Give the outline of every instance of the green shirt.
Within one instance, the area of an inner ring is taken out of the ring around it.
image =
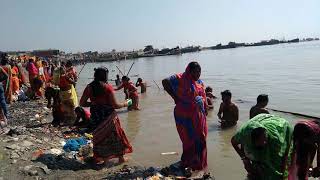
[[[288,159],[286,164],[288,165],[288,162],[290,162],[290,156],[292,149],[292,141],[293,129],[287,120],[280,117],[268,114],[260,114],[243,124],[234,137],[236,141],[240,143],[244,149],[246,156],[252,161],[254,165],[259,164],[263,168],[264,176],[263,174],[264,179],[271,180],[283,179],[283,177],[288,177],[287,166],[283,175],[282,170],[282,165],[285,154],[288,152]],[[252,143],[251,138],[251,134],[252,130],[259,127],[266,129],[266,134],[268,139],[266,148],[261,150],[255,149]]]

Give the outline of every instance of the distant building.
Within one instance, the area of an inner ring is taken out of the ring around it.
[[[299,38],[294,39],[290,40],[289,39],[288,43],[295,43],[299,42]]]
[[[145,54],[153,54],[154,53],[154,49],[152,45],[149,45],[145,46],[145,47],[143,51]]]
[[[313,41],[315,39],[311,38],[306,38],[306,41]]]
[[[48,49],[50,50],[35,50],[30,53],[34,56],[36,56],[46,58],[53,58],[57,56],[58,54],[59,56],[59,50],[52,50]]]

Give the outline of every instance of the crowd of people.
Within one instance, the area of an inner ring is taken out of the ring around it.
[[[17,100],[31,100],[45,97],[48,101],[47,108],[52,108],[53,126],[74,126],[87,129],[85,131],[93,135],[93,146],[94,158],[97,165],[103,164],[112,158],[118,158],[120,163],[127,161],[125,154],[133,152],[133,148],[128,140],[120,122],[116,109],[127,108],[131,110],[140,110],[138,87],[141,87],[141,93],[146,93],[147,84],[139,77],[135,85],[128,76],[117,76],[115,81],[116,87],[108,83],[108,69],[104,67],[94,69],[94,80],[87,85],[78,104],[77,94],[75,89],[78,79],[78,75],[71,61],[64,63],[52,62],[35,57],[29,58],[25,61],[10,61],[2,55],[0,73],[0,122],[1,127],[6,126],[8,113],[7,104]],[[320,146],[319,142],[320,134],[320,123],[315,120],[301,120],[294,127],[284,118],[271,114],[266,108],[269,100],[268,95],[262,94],[257,97],[257,103],[249,112],[250,120],[244,122],[231,139],[231,143],[235,150],[239,154],[250,179],[306,179],[310,176],[320,176]],[[180,166],[183,171],[206,171],[208,165],[207,160],[207,137],[208,133],[207,122],[208,111],[214,110],[214,102],[216,98],[211,87],[207,86],[200,80],[201,72],[201,66],[196,62],[190,62],[183,73],[173,75],[161,81],[164,89],[171,97],[175,103],[174,116],[177,130],[182,143],[183,151]],[[239,108],[232,100],[232,94],[228,89],[221,93],[222,100],[217,114],[222,129],[231,127],[236,125],[239,118]],[[125,100],[119,103],[114,92],[124,88]],[[312,163],[316,153],[317,155],[317,166],[312,169]]]
[[[75,89],[78,79],[78,75],[71,61],[64,62],[50,61],[36,57],[27,57],[9,60],[5,53],[1,57],[0,79],[2,83],[0,85],[0,107],[1,128],[7,126],[7,105],[15,101],[24,101],[40,99],[47,99],[47,107],[52,109],[52,113],[53,119],[51,123],[53,127],[68,126],[71,128],[83,128],[88,133],[93,134],[94,158],[98,164],[115,157],[119,158],[119,162],[126,161],[124,154],[132,152],[132,148],[122,128],[115,109],[126,107],[130,110],[139,110],[139,97],[137,87],[141,86],[141,93],[146,93],[146,84],[140,77],[135,86],[128,76],[123,76],[121,82],[118,74],[116,81],[116,88],[107,83],[109,70],[106,68],[95,68],[94,79],[85,89],[79,103],[78,102],[77,94]],[[114,92],[124,88],[125,99],[125,103],[120,103],[116,100]],[[90,110],[86,109],[90,106]]]

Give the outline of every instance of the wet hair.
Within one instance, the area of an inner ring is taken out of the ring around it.
[[[6,53],[0,52],[0,59],[1,61],[6,58]]]
[[[83,112],[83,108],[79,106],[75,108],[75,112],[79,112],[79,113]]]
[[[9,64],[11,67],[16,66],[16,63],[14,61],[10,61]]]
[[[294,128],[293,135],[294,142],[303,140],[303,139],[317,136],[306,124],[299,123],[297,124],[296,124]]]
[[[269,100],[268,95],[264,94],[260,94],[257,98],[257,103],[259,103],[268,102]]]
[[[76,107],[74,111],[77,113],[80,113],[82,117],[83,116],[85,115],[85,113],[84,109],[82,107],[78,106],[79,107]]]
[[[103,83],[106,82],[107,82],[107,76],[108,72],[109,72],[107,68],[104,67],[94,68],[94,81],[90,83],[90,85],[92,88],[92,92],[94,97],[96,97],[102,95],[104,92]]]
[[[119,78],[120,78],[119,74],[117,74],[116,77]]]
[[[37,78],[36,77],[33,81],[33,84],[36,85],[40,86],[40,88],[43,84],[43,81],[41,79]]]
[[[137,80],[138,82],[142,82],[142,78],[138,78]]]
[[[7,55],[1,55],[3,56],[1,60],[1,65],[7,65],[8,64],[8,60],[6,56]]]
[[[205,90],[205,92],[213,92],[213,89],[209,86],[207,86]]]
[[[221,96],[226,96],[231,98],[232,96],[232,92],[231,94],[230,90],[224,90],[226,91],[221,92]]]
[[[195,71],[193,70],[200,69],[201,71],[201,67],[200,64],[198,62],[192,61],[194,62],[190,62],[188,65],[190,71]]]
[[[258,127],[258,128],[253,129],[251,133],[251,140],[252,144],[256,144],[255,143],[259,137],[260,137],[265,133],[266,129],[262,127]]]
[[[122,81],[130,81],[130,78],[127,76],[123,76],[122,79]]]
[[[66,66],[71,67],[73,65],[71,61],[69,59],[66,64]]]

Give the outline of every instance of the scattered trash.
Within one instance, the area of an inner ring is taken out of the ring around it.
[[[66,152],[74,151],[78,151],[82,145],[86,145],[87,144],[87,140],[83,137],[79,138],[73,139],[69,139],[66,143],[63,148]]]
[[[60,141],[60,143],[63,147],[66,143],[65,141]]]
[[[54,149],[50,149],[49,151],[51,154],[58,155],[62,154],[62,150],[53,148]]]
[[[38,150],[33,153],[32,154],[32,160],[36,160],[37,159],[42,155],[44,154],[44,151],[40,149],[41,150]]]
[[[17,144],[14,144],[6,146],[7,149],[15,150],[19,150],[20,148]]]
[[[93,137],[93,135],[91,134],[85,133],[85,135],[84,133],[85,137],[89,138],[87,139],[92,139]]]
[[[178,155],[178,153],[176,152],[164,152],[166,153],[161,153],[161,155]]]
[[[7,135],[3,135],[0,141],[2,145],[3,152],[0,152],[0,160],[5,161],[8,166],[0,166],[0,172],[4,172],[3,177],[8,177],[14,168],[20,167],[18,170],[23,173],[17,173],[18,179],[48,179],[48,175],[53,176],[62,172],[67,175],[74,176],[65,170],[71,170],[70,173],[77,172],[79,170],[92,169],[93,155],[92,134],[88,134],[83,131],[76,129],[71,129],[68,127],[54,127],[49,124],[51,119],[46,116],[51,110],[44,107],[47,104],[42,100],[37,101],[21,102],[16,102],[10,105],[9,112],[9,117],[8,128]],[[103,176],[104,179],[116,180],[121,179],[146,179],[150,180],[171,179],[186,179],[187,176],[183,175],[180,171],[173,167],[163,168],[153,167],[147,168],[139,166],[124,166],[119,169],[119,167],[107,169]],[[178,152],[164,152],[160,155],[178,155]],[[208,179],[203,176],[203,179]],[[88,177],[92,175],[90,173]]]
[[[40,119],[40,115],[38,114],[36,114],[35,117],[35,119]]]
[[[80,156],[84,158],[82,159],[86,159],[92,157],[93,157],[93,148],[92,144],[88,144],[86,145],[81,147],[78,154]]]

